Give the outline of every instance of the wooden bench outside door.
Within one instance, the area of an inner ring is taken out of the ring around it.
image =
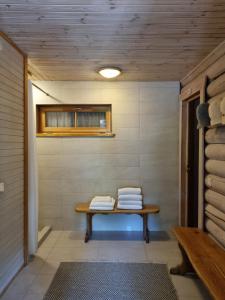
[[[221,247],[211,238],[206,233],[201,230],[197,228],[183,227],[175,227],[173,231],[177,239],[182,253],[183,259],[182,263],[175,267],[170,269],[170,274],[184,275],[187,273],[195,271],[199,277],[203,282],[206,286],[213,297],[213,299],[220,300],[225,300],[225,250]]]
[[[156,214],[160,212],[159,206],[155,205],[149,205],[151,204],[144,205],[143,209],[139,210],[133,210],[119,209],[115,208],[114,210],[106,210],[102,211],[94,210],[90,210],[89,207],[90,203],[86,203],[80,203],[76,205],[75,210],[78,213],[85,213],[86,215],[87,226],[86,231],[85,238],[85,242],[88,242],[92,234],[92,219],[94,215],[99,214],[111,215],[112,214],[135,214],[140,215],[143,219],[143,239],[147,242],[145,243],[149,243],[149,238],[148,219],[148,215],[151,214]]]

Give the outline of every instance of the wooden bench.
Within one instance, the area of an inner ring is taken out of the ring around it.
[[[225,251],[211,238],[207,234],[201,230],[194,228],[180,227],[176,227],[173,231],[177,239],[182,253],[183,259],[182,263],[176,267],[170,269],[170,274],[179,274],[183,275],[186,273],[195,271],[199,277],[204,283],[213,297],[214,299],[223,300],[225,299]]]
[[[87,202],[89,203],[80,203],[76,205],[75,210],[78,213],[85,213],[86,215],[87,222],[87,226],[85,238],[85,242],[88,242],[92,234],[92,219],[94,215],[99,214],[104,214],[108,215],[115,214],[135,214],[140,215],[143,219],[143,237],[147,244],[148,242],[149,244],[149,240],[148,219],[148,214],[154,214],[159,213],[160,210],[158,205],[149,205],[151,204],[144,205],[143,209],[139,210],[131,210],[119,209],[115,208],[114,210],[103,210],[105,211],[91,210],[89,208],[89,204],[91,203]]]

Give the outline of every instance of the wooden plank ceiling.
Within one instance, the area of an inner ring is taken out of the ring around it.
[[[118,80],[179,80],[208,54],[214,48],[225,39],[225,0],[62,0],[0,0],[0,29],[8,35],[29,57],[29,67],[34,79],[45,80],[103,80],[95,71],[104,66],[111,65],[120,67],[124,73]]]

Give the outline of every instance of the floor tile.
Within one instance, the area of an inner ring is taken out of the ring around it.
[[[29,263],[23,270],[24,273],[36,275],[39,274],[40,270],[42,267],[45,260],[39,257],[33,257],[31,261]]]
[[[48,256],[52,249],[51,247],[40,247],[36,253],[36,258],[41,258],[39,259],[45,260]]]
[[[12,292],[14,293],[6,291],[4,295],[1,297],[0,298],[2,300],[23,300],[24,298],[24,294],[20,294],[16,292]]]
[[[98,261],[99,257],[99,248],[94,246],[93,247],[89,247],[83,246],[82,247],[78,247],[71,249],[71,257],[72,261]]]
[[[203,285],[201,281],[195,277],[175,275],[172,275],[171,278],[177,291],[177,293],[180,298],[185,297],[190,299],[195,298],[202,299],[206,300],[211,299],[206,289]]]
[[[32,274],[28,274],[22,270],[16,277],[8,288],[5,294],[5,297],[10,297],[8,298],[15,296],[13,297],[17,297],[17,293],[20,297],[20,295],[24,295],[28,290],[32,284],[35,279],[36,276]],[[13,298],[15,299],[17,298]]]
[[[29,292],[24,296],[23,300],[43,300],[43,293],[33,293]]]
[[[52,238],[53,238],[57,239],[61,237],[61,235],[65,232],[63,231],[51,231],[49,236]]]
[[[42,299],[50,284],[61,262],[68,261],[97,261],[142,262],[165,263],[168,265],[168,269],[177,265],[181,260],[181,254],[176,241],[165,238],[159,239],[157,235],[148,245],[141,240],[121,240],[123,239],[116,240],[116,235],[113,240],[98,239],[91,240],[87,243],[83,242],[84,233],[75,231],[52,231],[48,237],[39,248],[36,255],[31,261],[20,273],[13,282],[1,300],[38,300]],[[201,281],[193,277],[181,276],[176,276],[172,275],[171,277],[177,291],[180,300],[207,300],[211,299]]]
[[[153,242],[148,245],[145,246],[146,253],[147,255],[147,259],[151,262],[165,263],[176,262],[177,265],[182,259],[181,254],[181,253],[176,243],[172,241],[170,242]]]
[[[58,261],[45,261],[42,268],[40,270],[39,274],[55,274],[60,264],[60,262]]]
[[[29,273],[24,272],[24,268],[15,278],[4,294],[1,298],[1,300],[13,300],[15,299],[22,300],[24,295],[28,290],[31,286],[36,276],[32,274],[27,274]]]
[[[55,244],[54,246],[58,248],[65,247],[74,247],[81,246],[85,243],[84,242],[83,240],[72,240],[64,238],[63,239],[59,239]]]
[[[36,277],[28,291],[29,294],[35,294],[44,295],[46,292],[54,276],[54,274],[41,274]]]
[[[55,246],[55,245],[57,241],[57,239],[53,238],[54,239],[50,238],[48,238],[41,244],[40,248],[50,248],[54,246]]]
[[[113,246],[111,247],[106,247],[100,248],[99,252],[100,256],[99,256],[102,261],[112,261],[131,262],[146,262],[147,258],[144,247],[135,247],[133,248]]]

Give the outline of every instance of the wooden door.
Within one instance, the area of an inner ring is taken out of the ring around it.
[[[200,102],[199,98],[189,102],[188,103],[188,142],[187,165],[187,185],[188,189],[187,190],[187,225],[190,227],[198,227],[198,196],[199,180],[198,182],[199,174],[199,131],[197,127],[198,124],[196,116],[196,109]]]
[[[198,181],[199,173],[199,132],[197,128],[197,124],[196,111],[197,106],[200,102],[199,97],[186,101],[181,102],[181,125],[180,148],[180,217],[180,222],[182,226],[194,226],[198,227],[198,202],[199,179]]]

